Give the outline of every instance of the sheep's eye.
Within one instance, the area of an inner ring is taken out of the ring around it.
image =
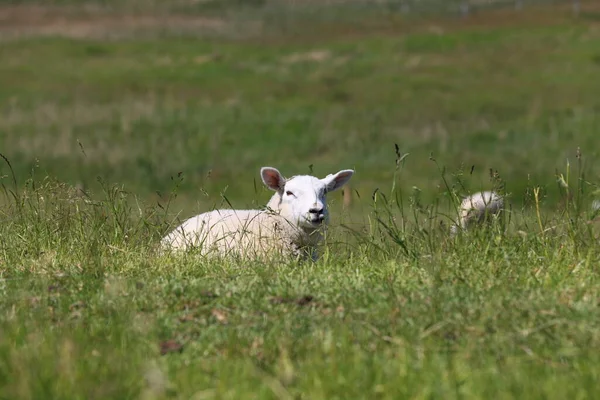
[[[286,195],[290,196],[294,196],[294,194],[290,191],[286,191]]]

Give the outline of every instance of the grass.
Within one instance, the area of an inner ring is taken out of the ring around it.
[[[21,193],[3,216],[1,253],[3,262],[0,351],[0,384],[5,398],[97,398],[116,397],[185,398],[325,398],[353,396],[358,398],[439,397],[525,397],[535,398],[594,397],[597,392],[598,356],[591,349],[599,345],[597,232],[587,230],[590,213],[562,215],[545,215],[541,233],[532,218],[514,219],[508,234],[504,234],[500,225],[454,238],[439,229],[428,230],[427,219],[402,215],[396,203],[379,199],[369,218],[375,221],[354,237],[338,227],[318,263],[257,263],[250,260],[213,262],[192,256],[158,255],[154,247],[165,220],[158,208],[132,209],[126,195],[117,188],[106,188],[104,199],[94,201],[74,196],[72,188],[49,180]],[[419,206],[412,196],[410,210],[418,215],[429,205]]]
[[[590,206],[598,196],[597,110],[599,106],[598,28],[592,3],[583,3],[580,19],[559,7],[481,13],[466,19],[409,19],[393,11],[299,18],[267,7],[240,11],[232,1],[231,15],[210,3],[192,11],[182,1],[158,24],[151,13],[167,12],[157,3],[139,15],[139,1],[108,11],[57,3],[34,29],[27,22],[32,8],[10,7],[12,26],[0,31],[0,137],[2,198],[0,216],[0,398],[308,398],[596,398],[600,363],[595,349],[600,345],[598,215]],[[256,180],[260,166],[272,165],[289,174],[311,171],[319,175],[355,167],[352,204],[343,207],[340,194],[330,197],[333,215],[331,234],[317,263],[234,260],[210,261],[190,255],[159,255],[155,244],[177,219],[229,202],[238,207],[263,205],[269,195]],[[494,187],[509,194],[509,209],[498,224],[466,235],[448,236],[458,195]],[[220,20],[218,32],[191,21]],[[231,34],[231,21],[247,21],[239,30],[247,36]],[[61,13],[70,17],[60,26],[47,22]],[[142,31],[130,30],[145,17]]]

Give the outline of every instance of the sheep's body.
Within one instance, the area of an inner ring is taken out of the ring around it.
[[[316,229],[308,230],[295,226],[279,214],[269,210],[236,210],[227,209],[208,212],[188,219],[175,230],[163,239],[163,244],[173,249],[182,250],[198,248],[201,255],[237,256],[245,258],[262,258],[266,255],[274,257],[315,257],[316,248],[322,237],[322,232]]]
[[[322,240],[327,220],[327,211],[325,201],[325,192],[337,189],[347,182],[354,172],[349,169],[321,179],[310,176],[295,176],[286,181],[276,169],[266,167],[261,170],[262,179],[268,187],[276,191],[264,210],[235,210],[229,209],[210,211],[188,219],[162,240],[163,247],[175,250],[186,250],[197,247],[201,255],[232,256],[247,258],[271,258],[275,257],[294,258],[316,258],[316,250]]]
[[[491,191],[485,191],[476,193],[465,198],[461,203],[459,210],[459,220],[457,225],[452,226],[452,232],[456,232],[460,228],[465,230],[474,225],[479,225],[489,221],[500,214],[504,208],[504,200],[498,193]]]

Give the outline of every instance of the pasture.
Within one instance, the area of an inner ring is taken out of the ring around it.
[[[283,0],[241,2],[128,0],[123,2],[17,1],[0,5],[0,184],[0,399],[70,398],[317,399],[348,398],[597,398],[600,369],[600,307],[598,210],[600,103],[600,7],[584,1],[576,18],[567,3],[486,10],[465,17],[437,14],[416,16],[383,7],[340,7],[336,2],[313,10],[310,0],[295,9]],[[178,220],[217,207],[260,207],[270,198],[257,173],[267,164],[288,175],[312,173],[320,177],[347,167],[356,170],[348,191],[330,194],[331,228],[318,262],[212,261],[189,254],[159,254],[155,244]],[[485,229],[454,237],[448,234],[461,195],[491,188],[505,193],[509,206],[501,221]]]

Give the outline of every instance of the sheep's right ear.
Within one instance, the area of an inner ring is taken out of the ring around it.
[[[283,190],[285,183],[285,179],[277,169],[270,167],[262,167],[261,170],[261,177],[265,185],[270,189],[276,191]]]
[[[326,177],[321,180],[325,183],[328,192],[330,192],[338,189],[347,183],[354,174],[354,170],[342,170],[335,174],[330,174]]]

